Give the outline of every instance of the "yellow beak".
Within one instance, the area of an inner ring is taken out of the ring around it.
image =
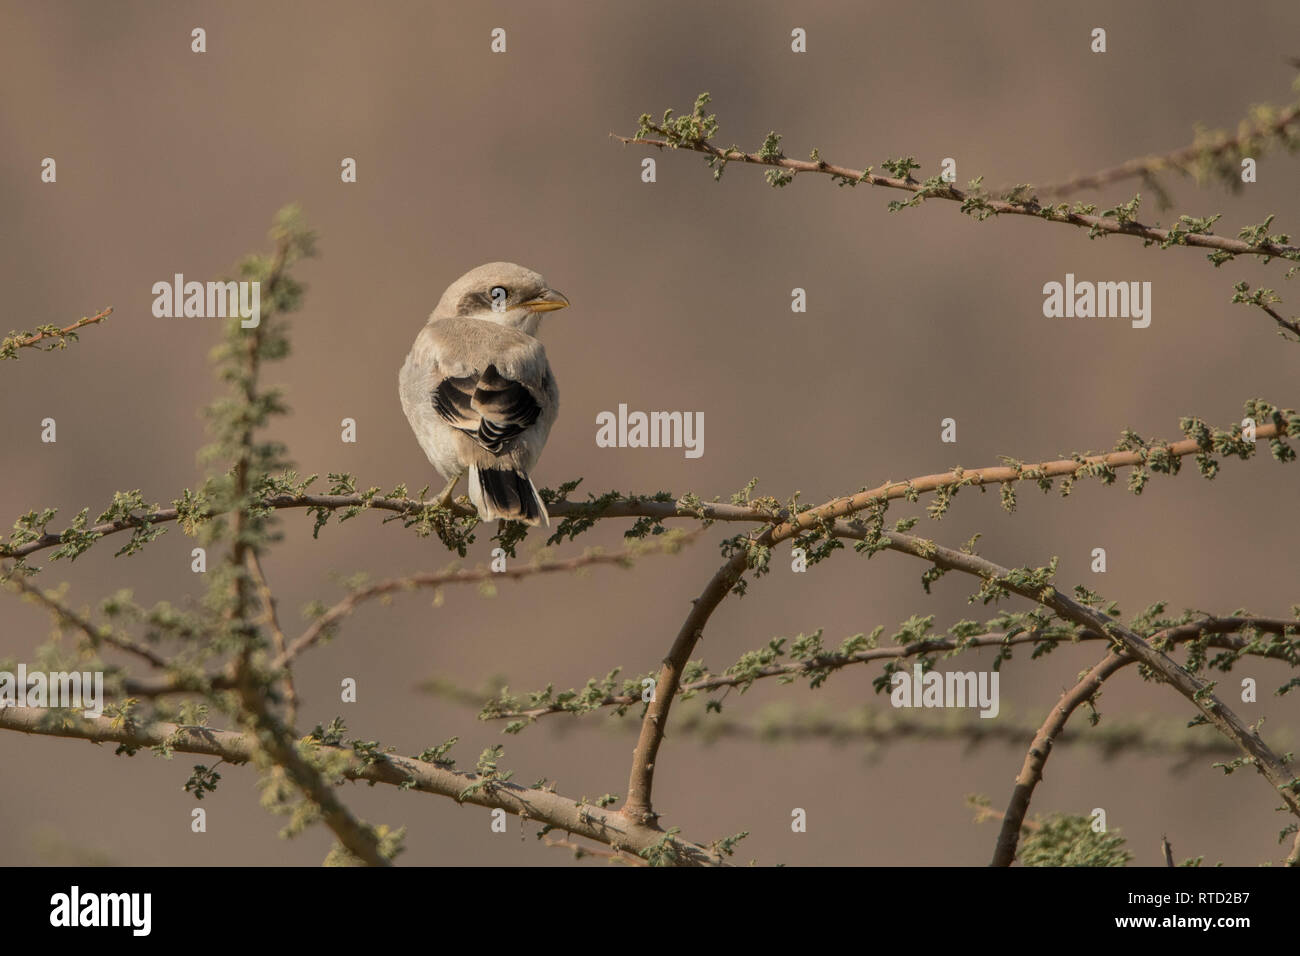
[[[564,308],[570,305],[569,300],[562,294],[554,290],[547,289],[541,296],[523,303],[522,307],[533,312],[548,312]]]

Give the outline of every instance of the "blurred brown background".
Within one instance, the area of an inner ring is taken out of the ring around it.
[[[151,285],[176,273],[206,281],[260,248],[275,209],[299,200],[322,252],[297,272],[310,285],[288,361],[274,368],[294,410],[277,428],[302,473],[352,470],[362,486],[437,482],[400,413],[395,373],[443,287],[478,262],[506,258],[536,268],[575,303],[542,330],[564,396],[561,416],[535,476],[539,487],[582,475],[583,489],[728,495],[757,474],[761,492],[818,501],[887,479],[1110,446],[1122,428],[1172,438],[1184,413],[1227,424],[1253,395],[1294,407],[1297,357],[1262,315],[1228,303],[1234,280],[1280,286],[1280,268],[1240,261],[1215,271],[1196,250],[1160,251],[1022,219],[973,223],[947,202],[889,215],[888,194],[805,176],[778,192],[756,170],[733,166],[717,185],[696,155],[658,154],[658,183],[640,182],[641,151],[607,138],[710,90],[726,142],[756,148],[769,128],[782,132],[787,153],[859,166],[914,153],[928,176],[945,155],[958,159],[958,182],[1045,182],[1189,143],[1194,123],[1233,127],[1250,103],[1288,101],[1300,9],[1292,4],[968,3],[916,14],[882,3],[111,3],[0,5],[0,278],[6,291],[4,329],[71,321],[111,304],[116,314],[61,355],[25,354],[0,370],[3,521],[40,506],[100,511],[119,488],[165,502],[199,481],[200,408],[218,389],[206,365],[216,323],[151,316]],[[620,664],[632,674],[654,669],[718,559],[719,527],[681,557],[504,586],[496,601],[455,589],[440,610],[419,594],[367,607],[299,668],[304,728],[342,713],[352,734],[414,752],[456,734],[462,766],[498,741],[517,780],[550,777],[569,796],[625,793],[633,736],[608,731],[606,716],[547,721],[517,738],[413,687],[434,672],[470,685],[500,674],[516,689],[575,686]],[[768,864],[985,864],[997,832],[973,823],[965,793],[1005,805],[1024,747],[907,741],[870,757],[860,745],[704,743],[669,732],[655,782],[664,822],[705,841],[748,828],[738,856]],[[1025,489],[1017,515],[968,489],[945,520],[919,529],[954,546],[982,531],[981,553],[1012,566],[1061,557],[1060,583],[1095,586],[1131,614],[1151,603],[1280,614],[1297,601],[1296,471],[1264,456],[1205,482],[1193,472],[1152,483],[1142,498],[1087,482],[1065,501]],[[0,733],[0,861],[19,865],[94,856],[125,864],[317,864],[331,842],[323,827],[289,843],[274,838],[283,821],[259,809],[252,770],[225,768],[204,836],[189,833],[188,756],[115,758],[110,747]],[[1205,758],[1176,775],[1169,757],[1101,757],[1080,746],[1059,748],[1030,812],[1106,810],[1146,866],[1158,863],[1162,832],[1177,854],[1247,865],[1279,857],[1277,801],[1253,772],[1226,777]],[[771,638],[824,626],[828,642],[921,612],[941,627],[990,610],[965,604],[973,582],[949,574],[927,598],[917,584],[924,565],[903,556],[842,554],[804,575],[790,574],[787,545],[769,576],[718,610],[698,655],[718,669]],[[339,596],[332,572],[392,575],[444,566],[445,550],[366,515],[312,539],[307,515],[285,514],[286,541],[266,564],[290,624],[307,600]],[[385,788],[347,787],[343,794],[363,818],[409,827],[404,864],[549,864],[568,859],[529,836],[490,834],[488,812]],[[41,578],[87,604],[122,586],[148,602],[200,594],[186,539],[174,528],[139,557],[113,560],[111,542]],[[1143,219],[1225,211],[1221,235],[1278,212],[1278,229],[1296,229],[1296,160],[1272,155],[1240,197],[1174,180],[1177,209]],[[1041,285],[1069,272],[1081,279],[1152,281],[1154,323],[1043,318]],[[595,447],[595,414],[618,407],[704,411],[706,453]],[[1003,714],[1034,723],[1101,650],[1092,644],[1031,664],[1023,651],[1002,672]],[[773,703],[849,709],[871,699],[872,669],[840,672],[819,693],[766,681],[726,701],[725,716],[742,719]],[[1105,719],[1192,716],[1185,701],[1127,670],[1104,692]],[[1284,750],[1296,743],[1295,699],[1270,697],[1285,670],[1252,663],[1230,677],[1259,677],[1262,703],[1240,709]],[[44,616],[9,596],[0,603],[0,656],[22,656],[49,631]],[[616,547],[623,528],[611,521],[585,540]],[[360,703],[337,702],[341,677],[358,678]],[[958,418],[958,445],[939,443],[939,421]],[[1088,52],[1092,27],[1108,29],[1109,53]],[[508,53],[489,54],[489,30],[507,28]],[[356,157],[360,182],[340,184],[339,161]],[[1105,577],[1088,572],[1090,550],[1109,551]],[[341,418],[359,421],[359,443],[339,442]],[[39,442],[40,419],[58,420],[58,444]],[[808,833],[790,833],[791,807],[809,811]],[[792,27],[808,30],[808,54],[790,53]],[[808,290],[808,314],[789,312],[794,286]],[[44,156],[58,160],[57,185],[39,182]],[[207,54],[190,53],[192,27],[207,29]],[[1096,198],[1124,200],[1137,187],[1124,184]],[[470,558],[484,561],[491,546],[483,533]]]

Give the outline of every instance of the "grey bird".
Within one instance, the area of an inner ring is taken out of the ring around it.
[[[425,455],[447,482],[438,500],[447,505],[460,478],[468,473],[468,494],[482,520],[507,519],[534,525],[550,522],[548,512],[529,476],[537,462],[558,413],[559,392],[544,349],[536,337],[544,313],[569,306],[568,298],[549,287],[540,274],[513,263],[493,262],[474,268],[447,288],[412,347],[399,374],[399,392],[403,408]]]

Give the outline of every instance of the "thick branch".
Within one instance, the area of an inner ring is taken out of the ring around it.
[[[651,795],[657,752],[662,741],[671,704],[677,693],[681,676],[709,618],[743,574],[747,566],[747,554],[739,551],[716,572],[700,596],[693,603],[693,607],[680,629],[663,663],[654,693],[645,713],[629,776],[628,795],[621,812],[638,824],[655,826],[658,815],[652,810]],[[771,536],[770,527],[759,539]]]
[[[473,790],[481,780],[478,774],[456,772],[415,758],[379,753],[365,760],[354,752],[340,747],[332,750],[346,759],[344,779],[404,787],[483,807],[496,808],[620,849],[638,853],[660,846],[666,835],[661,831],[633,824],[614,811],[573,801],[551,791],[521,786],[507,781],[490,781]],[[0,708],[0,729],[140,748],[164,746],[178,752],[219,757],[234,765],[252,760],[258,747],[250,735],[201,727],[159,723],[147,727],[118,725],[110,718],[85,719],[62,712],[24,708]],[[681,862],[693,865],[726,865],[720,854],[702,845],[675,837],[672,842]]]

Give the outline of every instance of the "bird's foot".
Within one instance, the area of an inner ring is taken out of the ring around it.
[[[459,481],[461,476],[457,475],[449,481],[437,498],[437,503],[440,508],[450,508],[453,498],[453,493]]]

